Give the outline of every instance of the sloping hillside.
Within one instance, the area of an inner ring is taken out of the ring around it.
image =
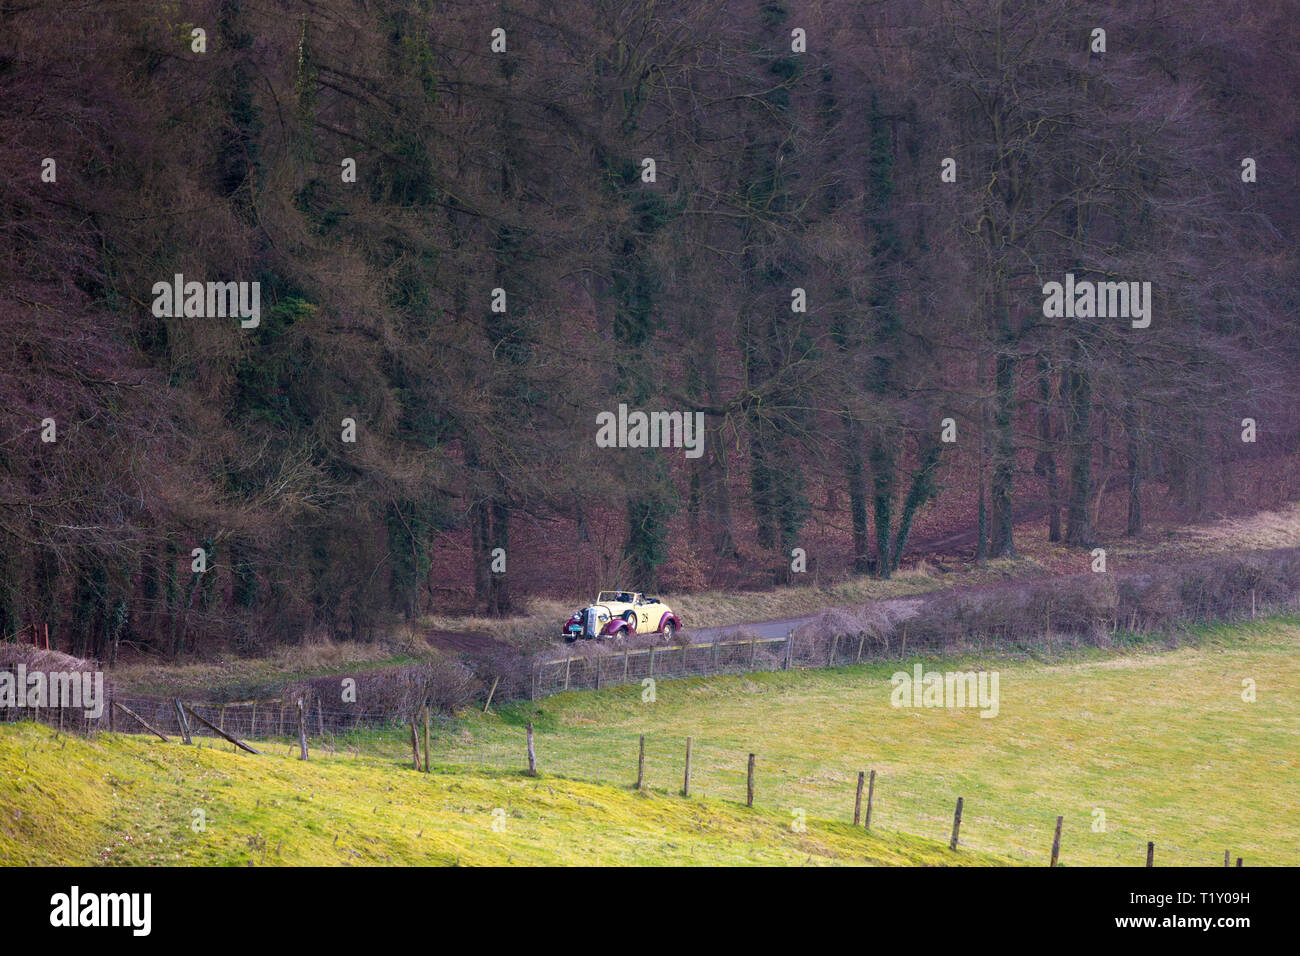
[[[50,729],[25,722],[0,729],[0,864],[213,865],[544,865],[750,865],[985,865],[1008,862],[996,856],[962,850],[955,854],[936,841],[892,833],[867,833],[848,824],[808,818],[804,832],[796,832],[789,813],[581,782],[546,775],[533,779],[511,772],[442,770],[425,775],[380,758],[314,755],[308,764],[281,754],[258,757],[107,733],[92,740],[58,735]]]

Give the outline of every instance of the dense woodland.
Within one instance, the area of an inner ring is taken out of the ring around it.
[[[109,660],[125,645],[171,655],[319,636],[365,637],[461,594],[482,612],[508,614],[540,577],[515,541],[537,531],[603,557],[608,586],[661,587],[674,555],[690,552],[709,575],[783,567],[827,494],[845,527],[845,567],[887,577],[906,556],[913,522],[960,483],[975,490],[962,520],[977,529],[976,559],[1015,554],[1017,508],[1027,496],[1048,504],[1038,533],[1083,549],[1095,545],[1099,470],[1121,473],[1129,534],[1140,534],[1153,492],[1198,519],[1225,464],[1258,451],[1241,440],[1244,417],[1280,449],[1296,432],[1299,4],[1216,0],[1081,3],[1076,0],[213,0],[209,1],[9,0],[0,4],[0,597],[4,635],[49,627],[53,647]],[[704,413],[705,451],[597,448],[595,416],[618,407]],[[261,321],[155,316],[152,287],[180,272],[187,280],[260,282]],[[1079,281],[1151,282],[1151,321],[1045,316],[1043,286],[1069,273]],[[450,576],[439,562],[448,548],[468,556]],[[496,548],[511,558],[504,574],[491,570]],[[208,570],[192,571],[193,549],[205,549]]]

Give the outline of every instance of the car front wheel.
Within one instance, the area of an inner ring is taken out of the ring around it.
[[[670,641],[672,640],[675,632],[675,626],[670,622],[665,622],[662,632],[665,640]]]

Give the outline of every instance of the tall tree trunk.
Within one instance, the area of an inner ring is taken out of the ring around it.
[[[1015,415],[1017,403],[1015,384],[1017,362],[1009,335],[1003,335],[996,360],[995,387],[993,469],[990,489],[991,521],[989,552],[991,557],[1015,557],[1013,536],[1013,486],[1016,469]]]
[[[977,456],[977,475],[978,499],[975,558],[976,562],[982,564],[988,557],[987,456],[987,429],[988,413],[987,406],[981,401]],[[981,362],[981,378],[984,377]]]
[[[503,495],[499,495],[492,500],[490,510],[492,525],[492,539],[489,553],[499,548],[508,555],[509,524],[511,509],[508,499]],[[491,573],[487,603],[490,614],[500,616],[509,613],[512,609],[507,565],[506,570]]]
[[[872,439],[870,453],[873,490],[873,503],[876,533],[876,575],[884,580],[890,577],[893,564],[892,531],[894,490],[896,482],[899,456],[898,447],[899,435],[892,429],[882,430]]]
[[[929,501],[937,494],[938,488],[934,481],[942,446],[940,442],[931,439],[923,445],[919,452],[919,461],[900,515],[898,527],[892,552],[891,566],[893,570],[898,570],[915,514],[919,508]]]
[[[1127,436],[1126,448],[1129,498],[1126,534],[1130,536],[1141,535],[1143,528],[1143,522],[1141,496],[1141,482],[1142,476],[1139,437],[1139,424],[1136,406],[1130,401],[1125,407],[1124,419]]]
[[[866,484],[861,426],[846,415],[844,421],[846,454],[845,459],[847,486],[852,524],[853,546],[853,569],[855,573],[865,574],[870,572],[868,512]]]
[[[729,480],[729,465],[726,446],[721,434],[721,427],[706,420],[707,467],[703,469],[703,496],[712,552],[717,557],[736,558],[738,554],[735,542],[733,513]]]
[[[735,542],[728,453],[722,433],[723,419],[710,415],[705,418],[706,464],[701,470],[703,506],[713,555],[717,557],[736,558],[738,553]],[[709,402],[715,404],[721,402],[725,390],[719,374],[716,346],[711,337],[702,351],[702,374],[705,392]]]
[[[1058,470],[1054,448],[1056,439],[1053,428],[1052,415],[1054,403],[1050,368],[1045,360],[1039,359],[1039,401],[1038,424],[1039,438],[1042,445],[1035,468],[1036,472],[1045,478],[1049,501],[1049,542],[1061,541],[1060,494]]]
[[[1096,542],[1089,507],[1092,490],[1092,464],[1093,442],[1091,433],[1092,405],[1091,375],[1089,371],[1081,366],[1082,356],[1080,353],[1067,372],[1065,382],[1066,438],[1071,457],[1071,479],[1067,508],[1066,545],[1090,547]]]

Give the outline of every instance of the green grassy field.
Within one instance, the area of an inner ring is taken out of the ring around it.
[[[1300,800],[1300,617],[1194,631],[1177,651],[1141,644],[1117,651],[1059,647],[1052,661],[998,658],[924,661],[927,670],[997,669],[1000,675],[999,716],[984,720],[978,711],[891,707],[889,675],[912,663],[660,682],[651,703],[640,686],[565,695],[468,716],[437,734],[433,775],[409,770],[409,743],[393,732],[376,732],[341,742],[335,753],[316,749],[309,764],[291,758],[289,742],[267,742],[265,758],[237,754],[227,745],[186,747],[121,734],[81,740],[33,724],[0,725],[0,863],[371,864],[375,863],[910,864],[1046,862],[1056,814],[1065,815],[1061,860],[1064,865],[1142,865],[1147,839],[1155,840],[1159,865],[1214,865],[1227,849],[1250,865],[1300,863],[1294,808]],[[872,834],[850,826],[856,774],[878,771]],[[533,720],[542,778],[524,777],[523,724]],[[954,856],[946,847],[956,796],[965,797],[961,850]],[[647,735],[647,793],[633,792],[638,736]],[[758,754],[756,809],[743,808],[746,758]],[[684,738],[693,737],[692,798],[681,798]],[[193,831],[194,810],[206,813],[207,831]],[[1243,679],[1254,680],[1256,700],[1243,701]]]
[[[1300,789],[1300,618],[1281,618],[1241,626],[1202,629],[1189,636],[1190,645],[1171,652],[1153,647],[1117,651],[1075,650],[1056,663],[965,659],[926,663],[927,670],[996,669],[1000,672],[1000,714],[987,720],[975,711],[891,707],[889,675],[909,664],[659,682],[654,703],[644,702],[640,686],[562,695],[473,718],[442,738],[441,750],[454,758],[517,766],[522,757],[522,721],[534,720],[542,768],[581,777],[629,782],[634,778],[638,735],[648,735],[648,781],[666,791],[680,788],[685,737],[694,738],[693,788],[714,798],[743,799],[747,753],[758,754],[758,804],[788,813],[799,807],[811,815],[849,819],[858,770],[878,770],[874,824],[943,840],[949,831],[955,799],[964,796],[963,844],[1030,862],[1045,861],[1057,813],[1065,816],[1062,862],[1068,865],[1141,865],[1147,840],[1156,841],[1158,864],[1221,864],[1225,848],[1252,864],[1300,864],[1300,829],[1295,826]],[[1242,681],[1255,681],[1257,700],[1244,702]]]
[[[724,801],[683,798],[542,775],[534,779],[515,772],[442,768],[425,775],[381,756],[314,755],[308,764],[278,752],[259,757],[108,733],[91,740],[57,735],[51,728],[28,723],[0,726],[0,865],[465,865],[544,864],[989,865],[1008,861],[972,851],[950,852],[943,843],[890,832],[869,834],[844,823],[808,818],[805,830],[796,831],[788,815],[772,809],[749,810]]]

